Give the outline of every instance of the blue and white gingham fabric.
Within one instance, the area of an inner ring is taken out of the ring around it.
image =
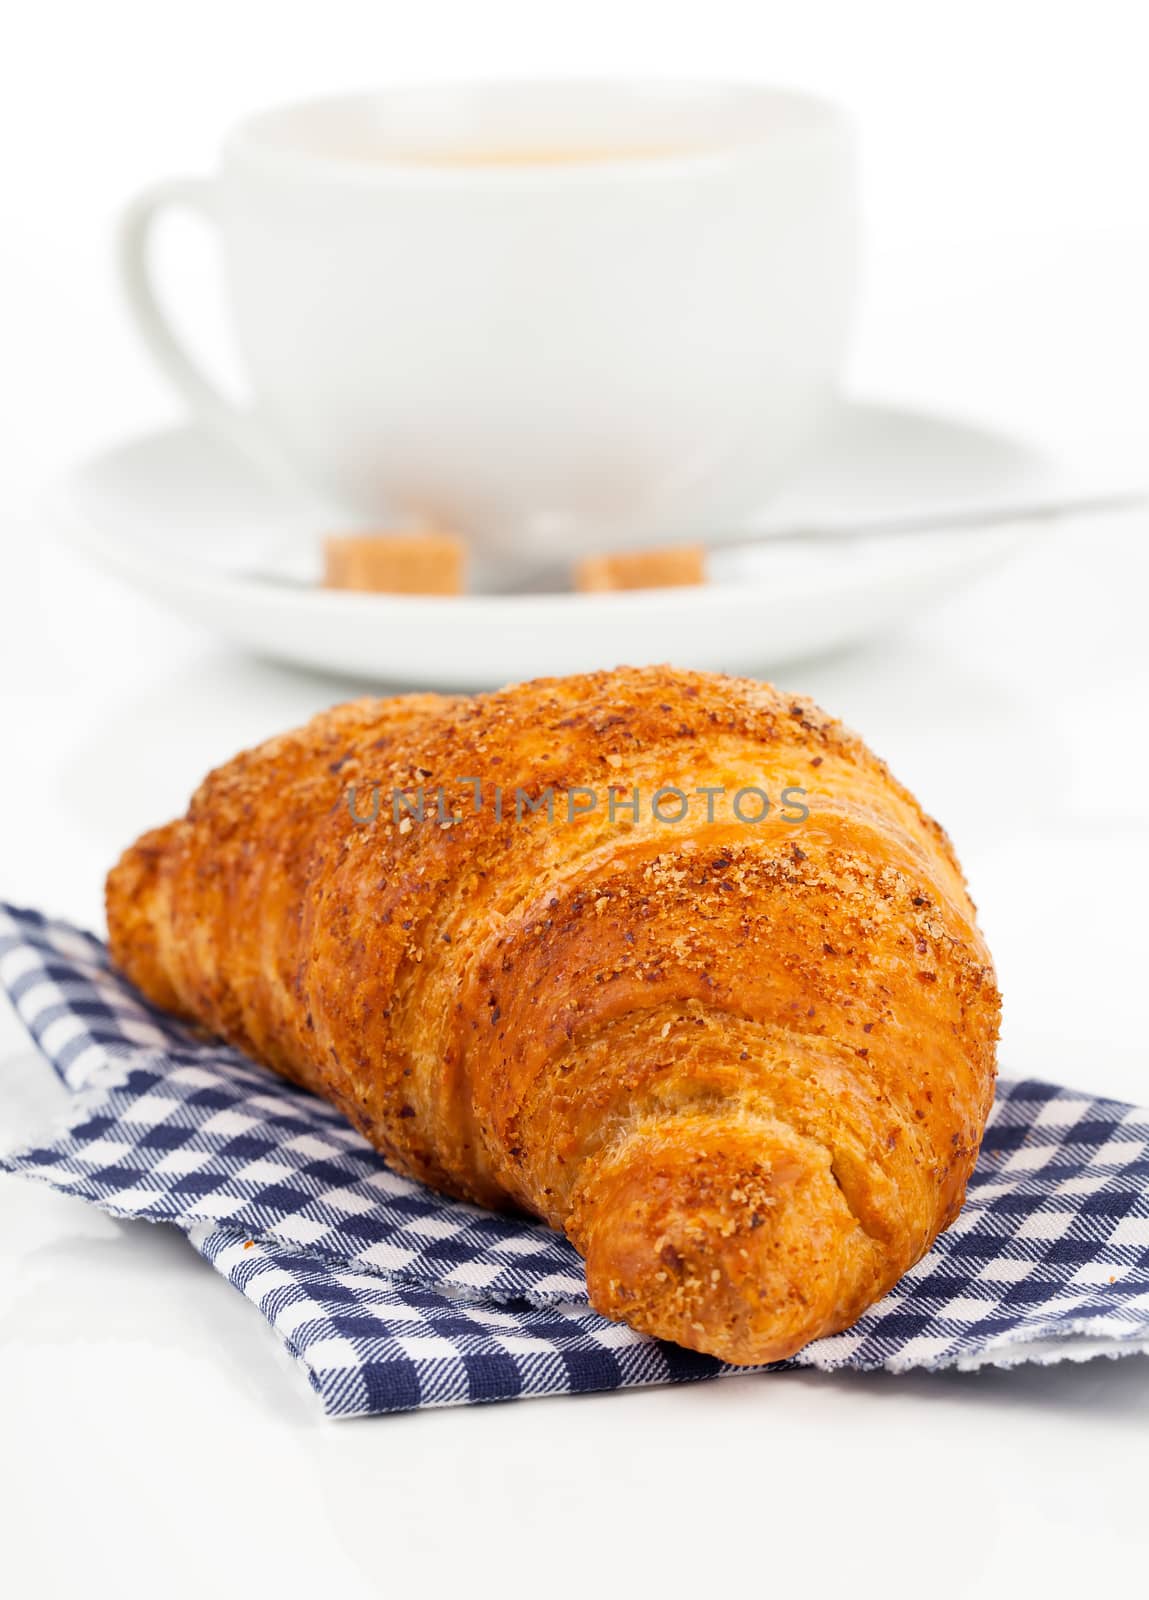
[[[113,972],[98,939],[39,914],[0,906],[0,977],[26,1027],[76,1098],[67,1130],[42,1144],[7,1155],[0,1165],[85,1199],[116,1216],[174,1223],[213,1266],[256,1304],[304,1369],[329,1415],[345,1416],[716,1377],[738,1370],[607,1321],[589,1309],[581,1260],[566,1240],[545,1227],[447,1199],[395,1174],[331,1107],[154,1011]],[[1032,1081],[1003,1083],[965,1209],[927,1257],[849,1331],[807,1346],[789,1365],[853,1369],[974,1366],[1149,1350],[1149,1112]]]

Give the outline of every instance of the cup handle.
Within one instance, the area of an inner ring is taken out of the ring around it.
[[[196,419],[276,478],[294,478],[277,446],[249,414],[229,401],[193,360],[172,329],[155,287],[152,259],[152,242],[156,224],[168,208],[189,211],[218,226],[216,185],[208,179],[182,178],[159,182],[140,193],[129,205],[121,218],[118,246],[120,276],[133,318],[154,360],[180,393]]]

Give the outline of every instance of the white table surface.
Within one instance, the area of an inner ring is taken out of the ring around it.
[[[260,1316],[167,1228],[121,1223],[38,1186],[0,1177],[0,1585],[11,1595],[420,1595],[498,1591],[819,1595],[1076,1596],[1145,1588],[1149,1366],[1143,1358],[967,1375],[773,1375],[692,1386],[329,1424]],[[171,416],[170,402],[124,331],[105,263],[107,217],[121,192],[166,166],[204,162],[210,134],[234,108],[308,87],[308,51],[241,73],[279,33],[280,7],[241,20],[211,0],[163,88],[127,89],[123,117],[105,117],[95,9],[63,61],[42,22],[41,57],[91,123],[89,163],[48,128],[41,164],[71,198],[66,218],[30,181],[7,195],[22,220],[8,250],[0,615],[0,894],[99,926],[103,872],[137,831],[177,812],[209,765],[356,688],[243,659],[78,565],[55,543],[45,487],[76,454]],[[1145,1010],[1149,889],[1149,523],[1126,515],[1046,532],[1008,567],[874,648],[779,674],[857,726],[955,836],[997,961],[1006,1004],[1001,1067],[1149,1103]],[[854,379],[867,393],[946,406],[1088,454],[1114,447],[1149,465],[1149,233],[1124,227],[1119,173],[1064,162],[1037,187],[1032,215],[1014,204],[1022,157],[1002,166],[981,122],[970,155],[984,183],[978,212],[956,139],[907,147],[896,119],[951,96],[986,54],[975,38],[947,39],[949,77],[911,91],[886,49],[890,33],[859,21],[823,86],[841,89],[852,64],[884,180],[870,191],[877,232]],[[0,1139],[41,1131],[65,1099],[0,1002]],[[1024,153],[1061,136],[1049,51],[1069,70],[1076,44],[1058,34],[1036,54]],[[810,77],[822,24],[780,7],[772,75]],[[678,14],[661,8],[662,70],[721,68]],[[644,58],[648,34],[591,3],[616,68]],[[1018,127],[1011,100],[987,74],[978,107],[1002,136]],[[955,195],[952,229],[914,164],[932,151]],[[322,82],[369,78],[347,40],[323,54]],[[990,7],[981,21],[1017,64],[1029,34]],[[472,57],[452,33],[450,71],[482,63],[486,8],[475,8]],[[1096,88],[1092,117],[1118,148],[1123,104]],[[440,58],[431,12],[406,59],[413,72]],[[1112,69],[1130,87],[1134,50],[1116,41]],[[213,30],[239,46],[207,74]],[[159,131],[145,160],[128,112]],[[1077,198],[1081,226],[1061,223],[1063,182]],[[763,38],[753,60],[726,49],[739,71],[765,70]],[[159,13],[117,5],[145,34]]]

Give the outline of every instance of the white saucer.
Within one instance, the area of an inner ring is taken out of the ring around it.
[[[325,590],[297,581],[299,551],[318,550],[319,528],[286,492],[270,484],[232,451],[191,425],[142,437],[91,459],[72,476],[73,540],[98,562],[174,611],[265,657],[400,686],[484,688],[531,676],[669,659],[679,666],[761,674],[795,658],[811,657],[887,630],[1007,556],[1026,531],[1008,522],[947,533],[717,551],[708,587],[600,595],[551,594],[433,598],[356,594]],[[1044,456],[1016,440],[941,418],[858,403],[843,406],[837,426],[753,524],[765,533],[800,526],[931,516],[980,506],[1018,507],[1073,491]]]

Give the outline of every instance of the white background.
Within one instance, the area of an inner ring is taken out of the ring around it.
[[[1149,41],[1143,4],[724,0],[555,4],[462,0],[170,5],[41,1],[9,16],[0,71],[0,358],[0,715],[0,893],[97,925],[103,871],[134,833],[178,810],[207,766],[342,694],[346,686],[247,662],[76,565],[53,541],[51,484],[79,455],[177,412],[126,328],[111,269],[110,228],[121,200],[153,176],[206,169],[228,121],[263,102],[397,78],[579,72],[753,77],[828,91],[852,107],[864,145],[868,270],[851,380],[857,392],[939,407],[1044,440],[1059,457],[1149,467]],[[1144,1588],[1149,1387],[1145,1360],[977,1375],[754,1377],[698,1387],[328,1425],[254,1311],[165,1231],[124,1224],[7,1178],[0,1183],[0,1577],[12,1594],[436,1593],[515,1589],[819,1594],[1064,1595]],[[1149,1102],[1144,1020],[1149,853],[1145,520],[1130,517],[1071,525],[883,646],[785,676],[858,726],[956,836],[1007,995],[1002,1067]],[[0,1132],[6,1140],[43,1125],[59,1098],[9,1017],[0,1015]],[[189,231],[170,240],[177,289],[207,306],[213,282],[209,246]]]

